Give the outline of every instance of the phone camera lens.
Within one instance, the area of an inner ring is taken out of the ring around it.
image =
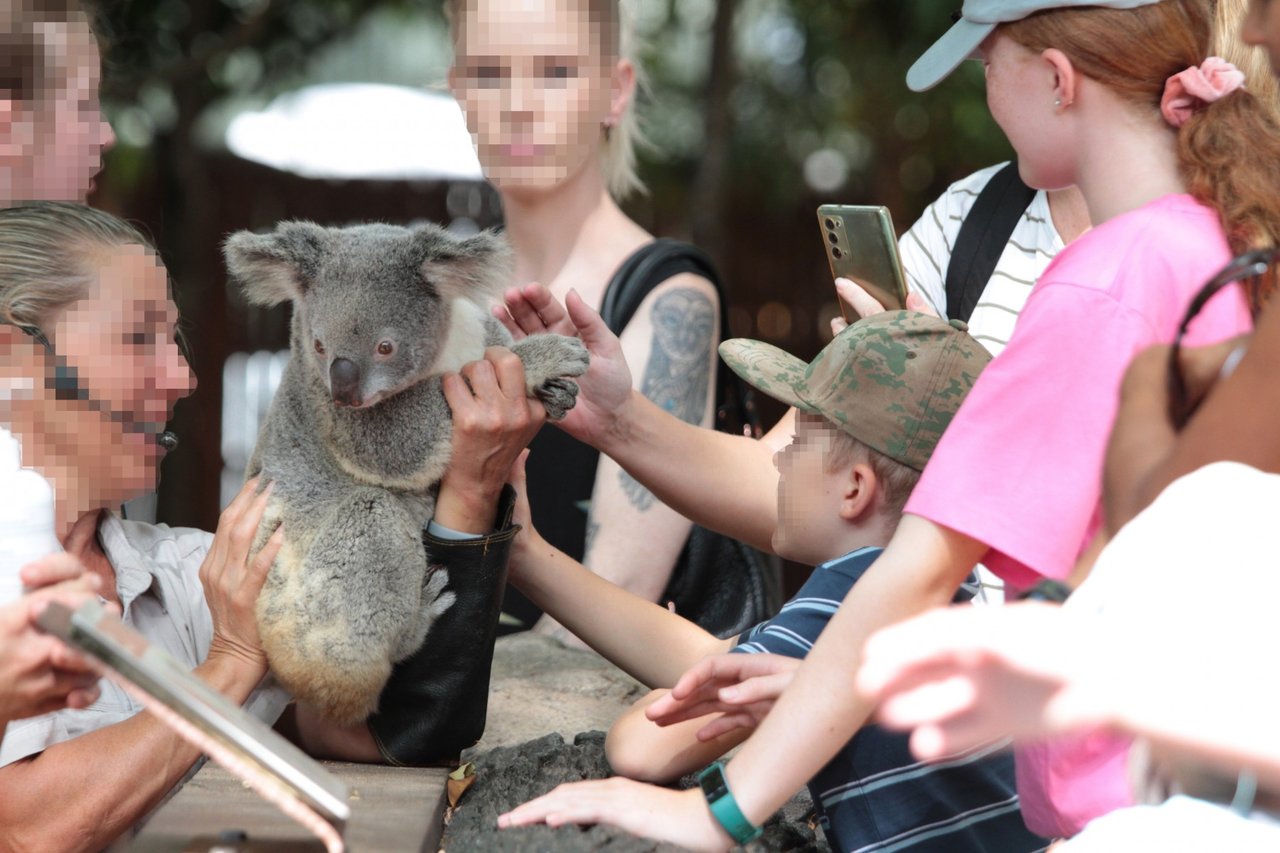
[[[832,232],[828,232],[828,238],[830,242],[833,246],[838,244],[838,235]]]
[[[837,259],[841,258],[843,254],[841,250],[837,247],[833,247],[831,252],[833,257]]]
[[[825,221],[825,225],[828,230],[834,231],[835,227],[835,223],[833,219],[827,218]]]

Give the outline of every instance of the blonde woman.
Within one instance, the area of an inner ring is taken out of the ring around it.
[[[640,185],[634,171],[636,67],[627,54],[627,23],[616,0],[450,0],[456,54],[449,81],[465,112],[485,173],[502,197],[507,235],[515,251],[514,286],[540,281],[562,300],[573,289],[590,305],[600,307],[611,279],[628,258],[653,243],[654,238],[624,214],[617,202]],[[604,577],[655,602],[663,593],[692,526],[608,458],[552,429],[545,429],[533,443],[529,466],[529,487],[535,522],[548,540]],[[620,336],[629,363],[643,366],[633,380],[646,397],[689,423],[707,426],[712,418],[720,309],[717,290],[707,279],[690,272],[678,272],[656,283]],[[509,591],[507,610],[528,623],[538,611],[526,602],[512,605]],[[542,627],[561,632],[544,618]]]

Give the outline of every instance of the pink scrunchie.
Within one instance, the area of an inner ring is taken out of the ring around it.
[[[1176,128],[1181,128],[1197,110],[1243,87],[1246,77],[1231,63],[1220,57],[1209,57],[1199,68],[1191,67],[1168,78],[1161,102],[1161,112],[1167,123]]]

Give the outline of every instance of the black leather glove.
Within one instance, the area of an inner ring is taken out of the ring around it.
[[[456,762],[460,751],[480,740],[485,726],[492,659],[512,539],[521,528],[511,523],[516,493],[506,485],[499,500],[495,532],[483,537],[463,540],[444,540],[423,533],[430,565],[446,568],[449,576],[447,589],[455,594],[456,602],[432,624],[423,646],[409,658],[396,665],[380,697],[378,710],[366,723],[384,759],[393,766],[424,766]]]

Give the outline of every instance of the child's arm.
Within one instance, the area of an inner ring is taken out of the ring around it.
[[[658,726],[646,716],[647,707],[670,693],[665,689],[658,689],[644,696],[614,722],[608,734],[605,745],[606,756],[612,769],[617,775],[657,784],[669,784],[692,772],[698,771],[745,740],[752,730],[748,728],[739,728],[705,741],[697,737],[698,731],[716,716],[710,715],[663,727]],[[727,648],[728,641],[721,641]]]
[[[888,548],[850,591],[774,708],[725,769],[728,785],[745,818],[759,825],[832,758],[869,717],[873,705],[854,688],[863,643],[872,632],[930,608],[948,604],[962,580],[988,549],[984,544],[918,516],[905,515]],[[707,808],[703,794],[697,790],[678,792],[615,780],[563,786],[498,818],[501,827],[562,820],[560,814],[577,823],[614,823],[632,832],[698,849],[725,849],[731,840]],[[656,812],[664,816],[659,823],[646,817]]]
[[[510,580],[536,605],[617,666],[648,686],[671,686],[686,669],[704,657],[725,650],[726,644],[690,621],[601,578],[542,539],[532,525],[528,507],[523,453],[512,469],[512,484],[518,493],[514,520],[524,527],[516,537],[509,566]]]

